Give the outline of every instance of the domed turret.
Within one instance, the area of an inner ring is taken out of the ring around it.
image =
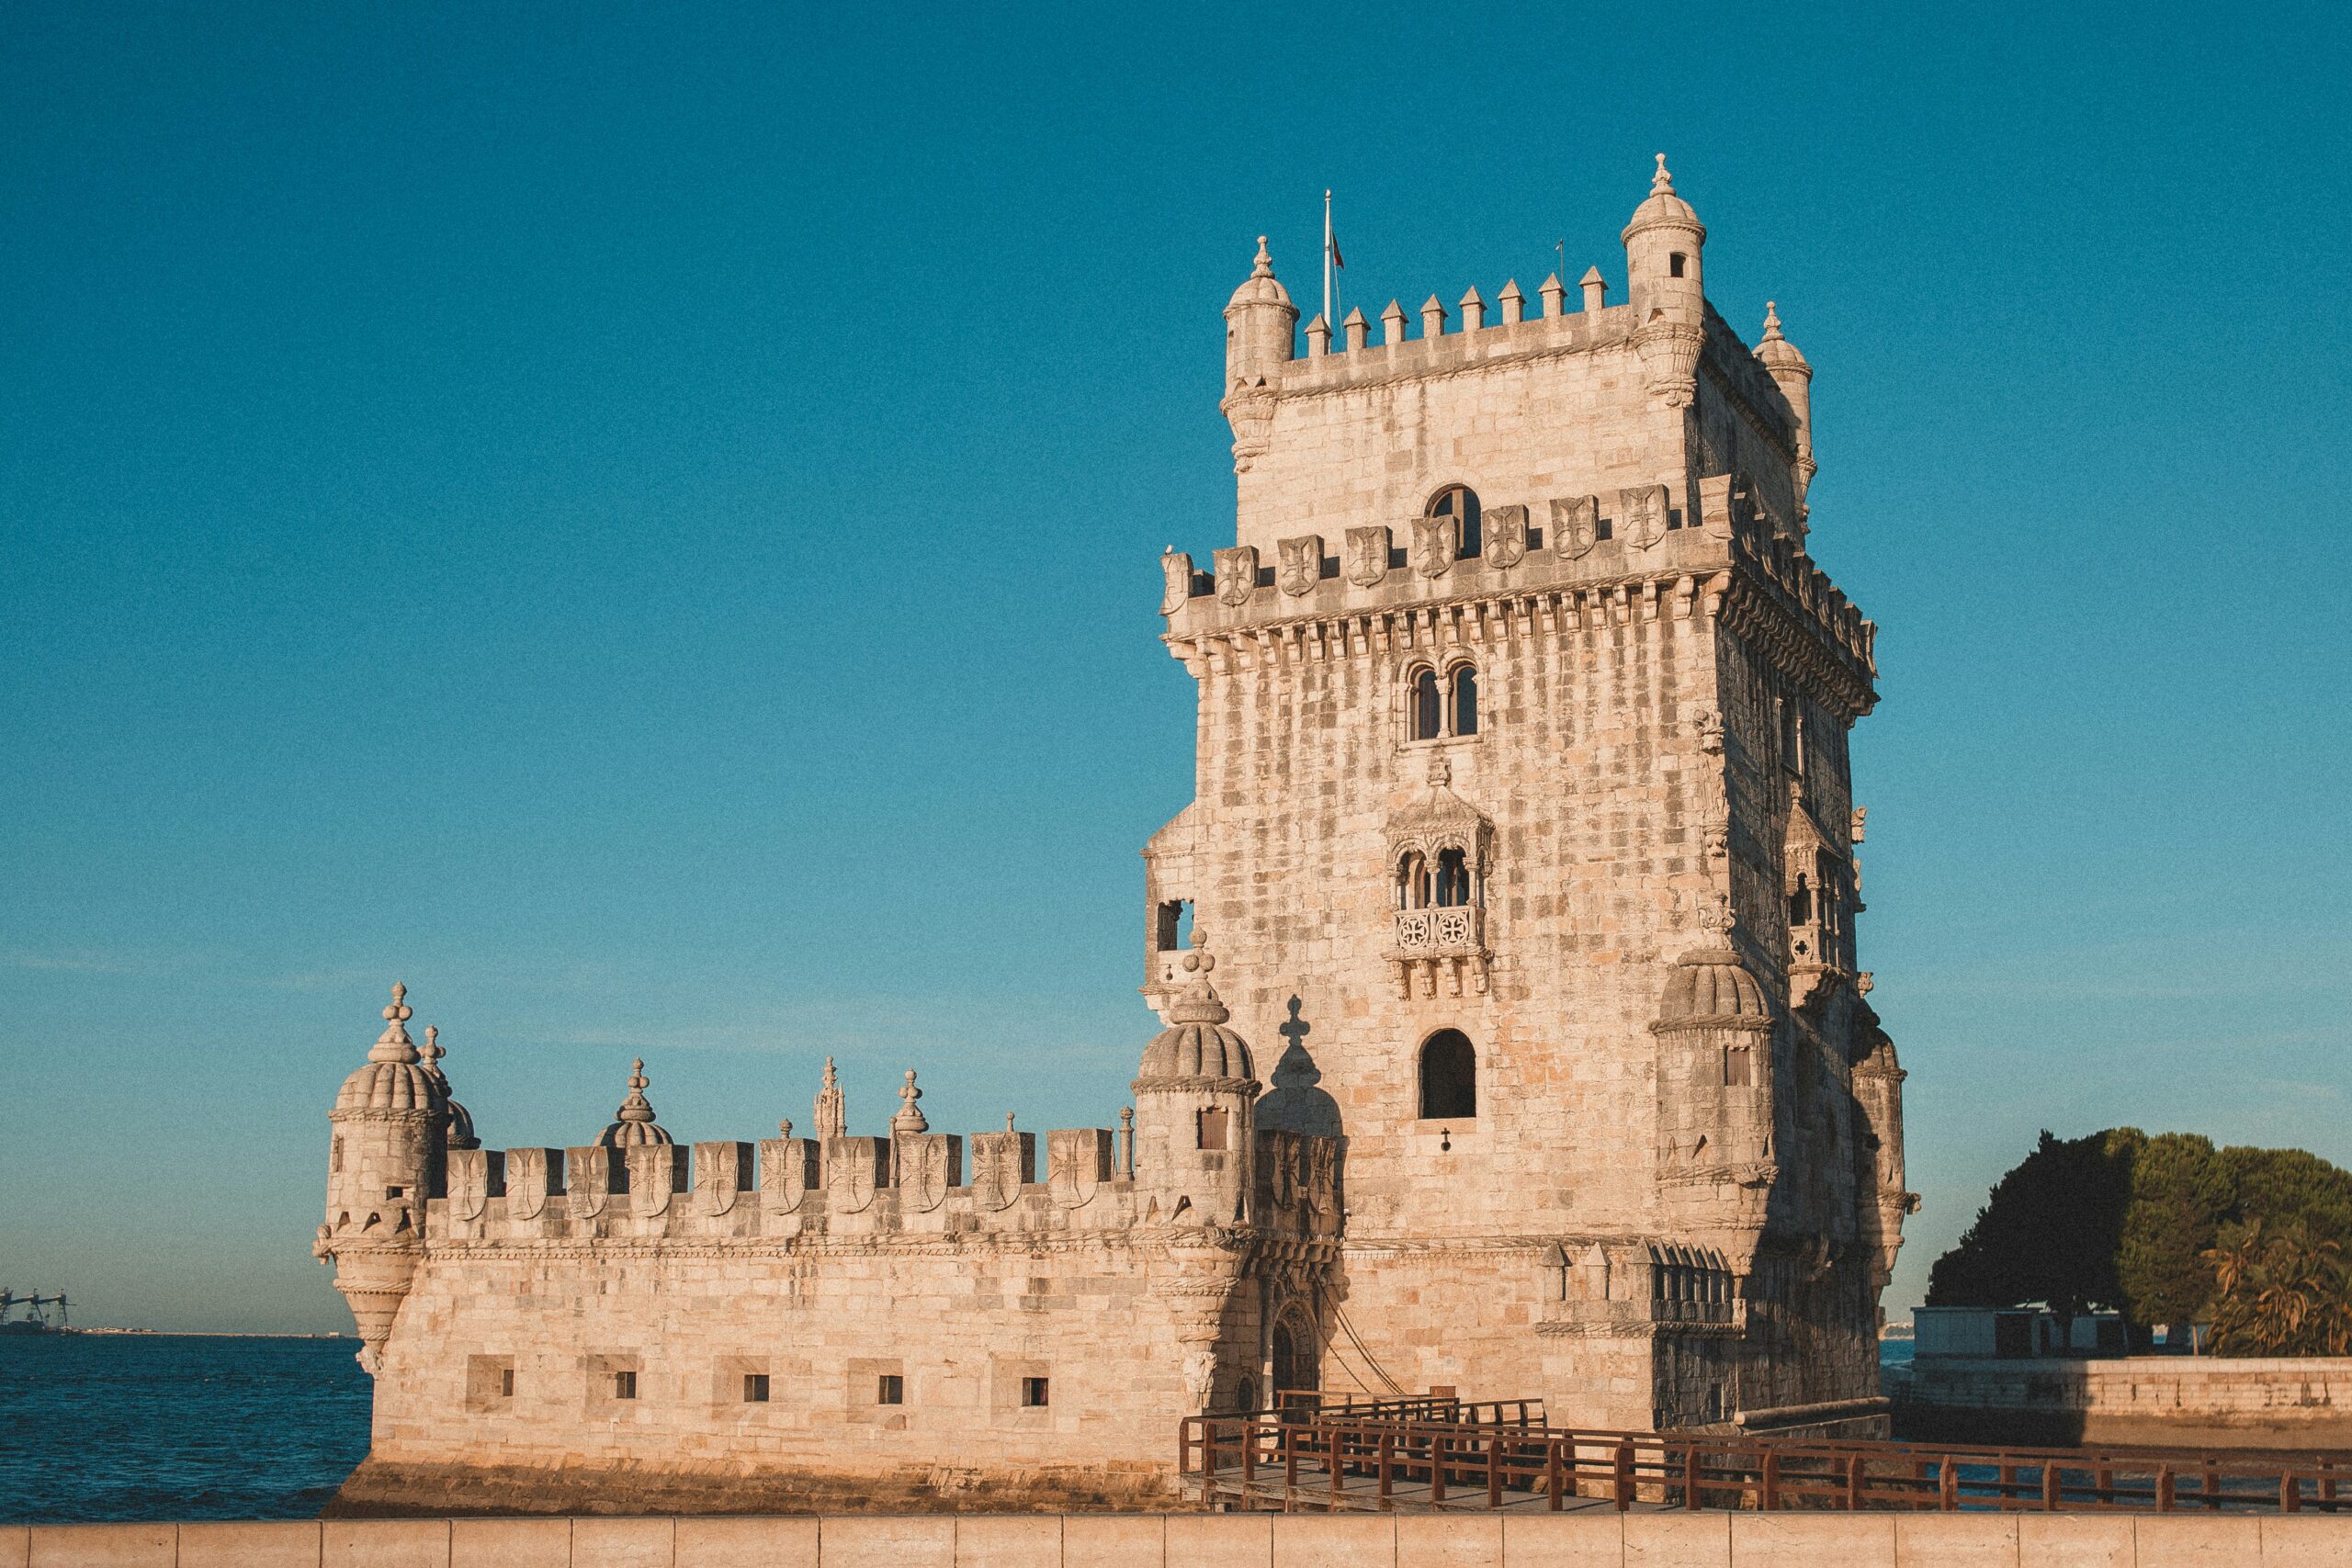
[[[1755,353],[1790,405],[1793,420],[1797,457],[1792,470],[1792,485],[1801,519],[1805,511],[1805,498],[1811,479],[1817,470],[1810,433],[1810,383],[1814,371],[1802,352],[1783,336],[1775,303],[1768,300],[1763,333]]]
[[[1147,1045],[1135,1080],[1137,1179],[1149,1190],[1160,1223],[1227,1224],[1239,1217],[1250,1189],[1250,1157],[1254,1144],[1253,1106],[1260,1092],[1250,1052],[1242,1038],[1227,1027],[1230,1016],[1208,978],[1216,964],[1197,922],[1193,932],[1193,949],[1180,961],[1193,981],[1168,1009],[1168,1026]]]
[[[1622,236],[1627,254],[1628,297],[1636,312],[1635,348],[1643,362],[1652,392],[1670,406],[1688,406],[1693,394],[1695,367],[1703,338],[1702,249],[1706,232],[1690,206],[1675,192],[1663,152],[1658,154],[1650,195],[1638,206]]]
[[[404,1025],[413,1012],[405,1002],[405,986],[395,984],[382,1014],[386,1026],[363,1065],[345,1080],[330,1115],[332,1133],[326,1212],[313,1252],[336,1269],[335,1285],[350,1306],[363,1343],[358,1359],[373,1374],[421,1254],[426,1202],[443,1185],[449,1118],[446,1084],[434,1064],[421,1057]]]
[[[655,1111],[643,1093],[650,1081],[643,1074],[644,1063],[641,1058],[633,1061],[628,1093],[617,1110],[615,1121],[606,1127],[598,1140],[601,1145],[615,1148],[673,1144],[672,1135],[657,1122]]]
[[[1234,292],[1224,312],[1227,326],[1227,381],[1228,386],[1294,358],[1294,332],[1299,312],[1273,273],[1265,236],[1260,236],[1251,273]]]
[[[1727,898],[1718,898],[1700,922],[1709,935],[1669,967],[1651,1029],[1658,1043],[1657,1090],[1661,1173],[1671,1182],[1705,1182],[1721,1173],[1740,1188],[1756,1190],[1770,1182],[1774,1123],[1771,1042],[1776,1021],[1771,1001],[1731,940],[1736,926]]]

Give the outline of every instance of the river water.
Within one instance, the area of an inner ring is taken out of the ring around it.
[[[74,1334],[0,1337],[0,1522],[119,1521],[182,1518],[295,1518],[314,1517],[368,1447],[370,1382],[355,1362],[356,1340]]]

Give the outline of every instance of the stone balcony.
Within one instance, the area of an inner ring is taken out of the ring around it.
[[[1487,945],[1483,908],[1471,905],[1397,910],[1393,915],[1393,943],[1384,956],[1393,964],[1400,998],[1410,998],[1418,977],[1423,998],[1436,997],[1442,977],[1449,996],[1465,995],[1465,981],[1471,994],[1485,995],[1487,989],[1490,953]]]

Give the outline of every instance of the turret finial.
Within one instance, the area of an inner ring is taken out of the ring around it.
[[[1181,967],[1194,977],[1191,986],[1170,1005],[1167,1016],[1171,1024],[1198,1023],[1224,1024],[1231,1016],[1214,989],[1209,977],[1217,961],[1206,949],[1206,935],[1197,918],[1192,931],[1193,952],[1185,953],[1180,961]]]
[[[917,1103],[923,1093],[917,1085],[915,1069],[905,1070],[903,1083],[899,1094],[902,1108],[892,1119],[893,1134],[913,1134],[927,1132],[928,1123]]]
[[[1761,342],[1770,342],[1784,341],[1781,321],[1777,315],[1775,302],[1768,300]]]
[[[778,1124],[780,1138],[788,1141],[792,1135],[793,1122],[787,1117],[780,1120]]]
[[[1252,277],[1271,277],[1272,274],[1270,253],[1266,235],[1260,235],[1258,239],[1258,246],[1253,264]]]
[[[632,1061],[631,1075],[628,1081],[629,1092],[616,1113],[617,1121],[634,1122],[652,1122],[655,1119],[655,1112],[643,1092],[650,1081],[643,1073],[644,1062],[641,1057]]]
[[[821,1139],[845,1136],[845,1099],[838,1084],[834,1058],[829,1055],[825,1062],[822,1085],[814,1101],[815,1134]]]
[[[446,1053],[437,1043],[437,1026],[428,1025],[425,1030],[425,1042],[417,1051],[427,1070],[439,1073],[437,1063]]]
[[[1662,152],[1656,154],[1656,170],[1651,189],[1653,194],[1673,194],[1673,187],[1671,177],[1667,166],[1667,155]]]
[[[387,1025],[369,1053],[369,1060],[379,1062],[413,1063],[420,1059],[403,1024],[413,1016],[413,1010],[405,1004],[406,987],[397,982],[390,987],[391,1003],[380,1011]]]

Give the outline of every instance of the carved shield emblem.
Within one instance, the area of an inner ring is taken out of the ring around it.
[[[896,1152],[899,1162],[898,1179],[902,1205],[912,1212],[928,1213],[941,1205],[952,1182],[947,1138],[936,1135],[902,1138]]]
[[[1581,557],[1592,548],[1597,539],[1598,497],[1588,495],[1570,498],[1554,498],[1550,502],[1551,521],[1546,539],[1555,554],[1570,558]]]
[[[1414,540],[1411,555],[1413,567],[1423,576],[1434,578],[1449,570],[1457,556],[1460,539],[1458,519],[1448,516],[1418,518],[1413,522]]]
[[[1383,581],[1388,570],[1391,548],[1390,531],[1385,525],[1350,528],[1346,533],[1345,570],[1348,581],[1360,587],[1374,587]]]
[[[974,1187],[976,1202],[986,1210],[1002,1210],[1019,1200],[1027,1172],[1018,1140],[1023,1134],[979,1134],[974,1141]]]
[[[1164,576],[1163,598],[1160,612],[1164,616],[1182,609],[1190,597],[1193,574],[1192,558],[1187,554],[1168,550],[1161,558]]]
[[[877,1174],[872,1152],[864,1139],[831,1141],[827,1150],[829,1189],[834,1206],[842,1213],[860,1213],[871,1204],[878,1188]]]
[[[673,1186],[672,1145],[633,1146],[626,1151],[629,1172],[631,1208],[636,1214],[650,1216],[667,1213],[671,1206]]]
[[[1287,596],[1302,596],[1312,591],[1320,579],[1323,552],[1320,536],[1310,536],[1279,541],[1278,587]]]
[[[1048,1134],[1048,1184],[1057,1205],[1065,1208],[1080,1208],[1091,1200],[1107,1172],[1110,1147],[1108,1134],[1091,1129],[1060,1130]]]
[[[1254,547],[1240,546],[1216,550],[1214,555],[1216,589],[1220,602],[1231,607],[1239,607],[1249,602],[1257,586],[1258,553]]]
[[[1666,531],[1667,511],[1667,490],[1663,484],[1621,489],[1618,499],[1618,535],[1638,547],[1646,548],[1657,544]]]
[[[773,1139],[763,1141],[760,1153],[762,1175],[760,1192],[763,1210],[772,1213],[787,1213],[799,1210],[809,1186],[809,1168],[815,1150],[808,1139]]]
[[[604,1213],[610,1197],[609,1151],[597,1145],[567,1151],[567,1208],[574,1219],[591,1218]]]
[[[480,1218],[486,1210],[489,1186],[488,1174],[488,1150],[449,1150],[447,1171],[448,1194],[453,1215],[459,1220],[472,1221]]]
[[[698,1207],[704,1214],[716,1217],[730,1213],[739,1196],[740,1179],[738,1148],[729,1143],[697,1145],[695,1153],[694,1183]]]
[[[1528,510],[1524,505],[1514,504],[1487,509],[1483,523],[1483,555],[1487,566],[1507,570],[1523,561],[1527,550]]]
[[[508,1151],[510,1216],[526,1219],[536,1218],[545,1210],[548,1187],[548,1162],[547,1150],[527,1148]]]

